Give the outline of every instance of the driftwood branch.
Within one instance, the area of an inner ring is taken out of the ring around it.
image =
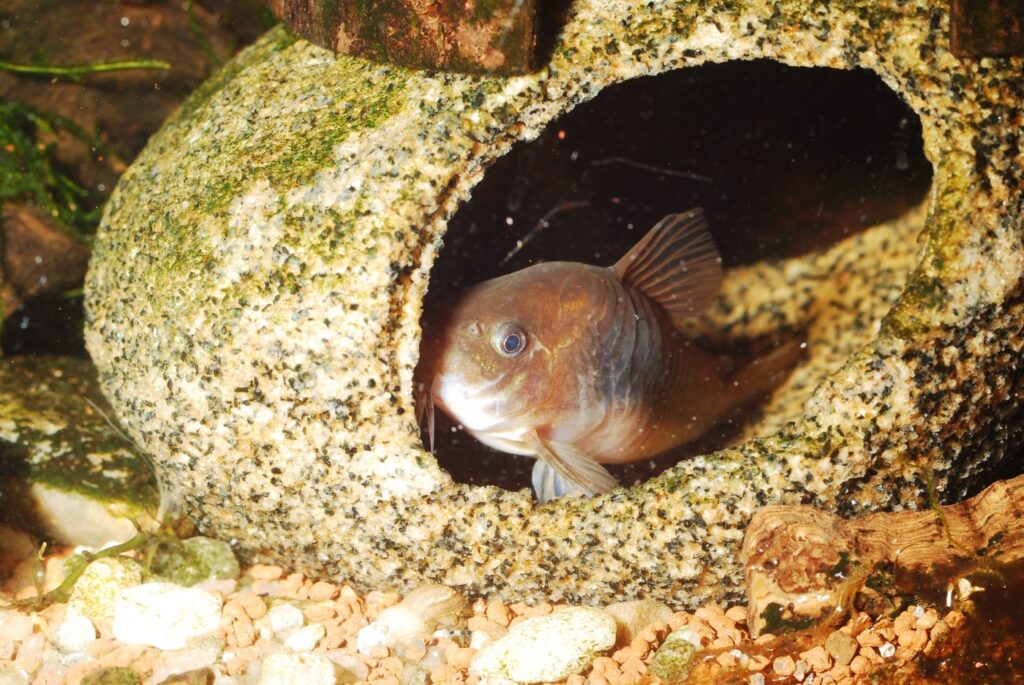
[[[297,34],[318,45],[343,53],[414,68],[437,69],[483,73],[508,74],[524,73],[532,68],[536,37],[536,0],[470,0],[458,3],[421,2],[417,0],[271,0],[272,11]]]
[[[858,592],[871,592],[882,573],[910,578],[943,578],[951,582],[966,562],[1007,563],[1024,558],[1024,476],[993,485],[975,497],[958,504],[927,511],[871,514],[851,521],[807,506],[772,506],[756,513],[747,530],[742,551],[748,600],[748,622],[752,635],[787,627],[797,628],[844,615]]]

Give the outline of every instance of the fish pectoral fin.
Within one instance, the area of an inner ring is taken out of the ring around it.
[[[722,278],[721,258],[712,238],[702,208],[696,208],[686,212],[667,215],[652,228],[632,249],[610,268],[621,282],[631,286],[659,304],[674,322],[703,312],[717,298]]]
[[[532,472],[531,482],[538,501],[542,504],[555,499],[575,494],[579,494],[590,497],[593,493],[585,489],[576,482],[566,479],[544,459],[538,458],[535,462]]]
[[[544,502],[561,495],[555,493],[560,490],[565,494],[577,491],[587,495],[591,495],[606,492],[618,486],[617,480],[603,467],[583,452],[568,443],[553,441],[546,441],[534,432],[524,436],[524,441],[537,455],[539,460],[552,469],[554,473],[546,474],[535,466],[533,477],[535,491],[540,501]],[[572,489],[565,482],[559,483],[559,476],[576,488]],[[538,480],[542,487],[538,488]]]
[[[427,448],[432,453],[434,452],[435,440],[435,407],[432,393],[428,385],[421,384],[416,394],[416,424],[422,428],[425,421],[426,425],[428,442]]]

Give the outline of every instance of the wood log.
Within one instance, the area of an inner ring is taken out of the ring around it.
[[[748,623],[752,635],[799,628],[845,616],[859,592],[869,593],[883,575],[890,580],[895,575],[908,579],[928,577],[949,583],[951,591],[970,591],[956,586],[956,577],[965,564],[979,561],[1008,563],[1024,558],[1024,476],[994,484],[970,500],[932,510],[871,514],[850,521],[808,506],[769,506],[755,513],[746,532],[742,551],[748,603]]]
[[[414,68],[455,70],[475,73],[514,74],[527,72],[532,68],[536,36],[536,0],[470,0],[458,3],[427,3],[416,0],[270,0],[272,10],[291,30],[315,44],[343,53]]]
[[[950,39],[951,50],[957,57],[997,57],[1024,53],[1024,0],[951,0]]]

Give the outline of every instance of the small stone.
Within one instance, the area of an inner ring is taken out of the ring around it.
[[[753,673],[748,678],[748,685],[765,685],[766,680],[763,674],[759,673]]]
[[[316,601],[322,601],[334,599],[339,593],[338,587],[332,583],[324,581],[317,581],[309,588],[309,599]]]
[[[750,658],[747,664],[747,669],[751,671],[759,672],[765,669],[770,662],[770,660],[768,656],[762,654],[758,654],[751,657]]]
[[[914,627],[918,629],[926,630],[930,630],[938,623],[938,613],[933,607],[923,612],[921,616],[915,616],[915,622]]]
[[[486,619],[506,629],[511,621],[512,616],[510,611],[506,605],[497,600],[493,600],[487,603],[485,613]]]
[[[76,582],[69,598],[68,606],[77,610],[92,621],[112,620],[114,616],[114,608],[119,594],[122,590],[138,586],[142,581],[142,571],[140,565],[133,560],[122,556],[97,559],[90,563]]]
[[[806,662],[809,668],[813,671],[820,674],[829,670],[832,666],[832,660],[825,648],[821,646],[818,646],[799,654],[800,659]]]
[[[738,624],[745,624],[747,621],[747,609],[742,606],[732,606],[725,613],[726,616]]]
[[[426,685],[429,679],[429,675],[428,671],[420,667],[417,663],[411,661],[404,664],[403,669],[399,677],[399,685]]]
[[[151,567],[152,572],[174,583],[188,587],[207,580],[236,579],[240,574],[240,566],[229,544],[201,535],[190,538],[161,545],[154,556]]]
[[[843,665],[848,665],[857,653],[858,645],[857,641],[850,634],[836,630],[827,637],[824,645],[826,649],[833,658],[836,664]]]
[[[505,636],[484,646],[471,661],[469,672],[471,676],[505,678],[523,683],[556,682],[580,672],[590,664],[596,656],[614,647],[617,628],[615,618],[603,610],[587,607],[570,607],[547,615],[527,618],[513,625]]]
[[[127,644],[143,644],[167,650],[184,648],[189,639],[217,630],[220,625],[222,601],[219,595],[194,588],[186,588],[166,583],[148,583],[123,590],[117,600],[113,625],[113,634],[119,640]]]
[[[934,650],[936,646],[944,642],[950,630],[949,626],[943,621],[939,620],[929,633],[929,642],[925,650],[926,654],[930,654],[932,650]]]
[[[856,637],[857,643],[863,647],[879,647],[887,641],[878,633],[873,630],[869,629],[859,633]]]
[[[336,665],[328,658],[320,654],[306,653],[274,652],[264,657],[261,662],[257,685],[337,685]]]
[[[793,678],[799,682],[803,682],[809,668],[807,662],[799,658],[795,663]]]
[[[264,600],[260,597],[252,592],[243,590],[232,599],[241,606],[250,619],[255,620],[259,619],[266,615],[268,609]]]
[[[221,650],[217,648],[194,648],[163,653],[154,666],[150,682],[163,684],[168,683],[190,683],[189,678],[195,679],[201,677],[197,674],[208,673],[221,656]],[[183,676],[186,680],[174,680]]]
[[[870,647],[862,647],[859,649],[858,654],[865,657],[871,664],[880,664],[885,662],[876,650]]]
[[[956,629],[960,627],[965,623],[966,617],[960,611],[954,610],[947,613],[943,620],[951,628]]]
[[[285,646],[297,652],[303,652],[312,651],[320,640],[325,636],[326,630],[324,626],[320,624],[310,624],[310,625],[297,629],[290,633],[284,641]]]
[[[618,644],[629,644],[648,626],[656,622],[667,623],[674,613],[668,606],[661,602],[649,599],[613,603],[605,607],[605,611],[614,617],[618,626]]]
[[[216,679],[216,675],[212,669],[208,668],[204,668],[177,674],[172,676],[158,682],[155,678],[151,681],[159,685],[212,685]]]
[[[773,663],[773,669],[775,673],[786,678],[795,672],[796,668],[795,660],[790,656],[786,655],[775,659]]]
[[[456,648],[450,655],[446,661],[457,669],[462,670],[468,669],[471,662],[477,651],[472,648]]]
[[[328,658],[335,664],[339,682],[351,682],[369,680],[369,670],[366,664],[357,656],[346,650],[334,650],[327,653]],[[428,665],[431,661],[429,651],[427,656],[420,665],[424,668],[432,668]],[[349,675],[345,675],[346,671]]]
[[[28,685],[29,681],[23,674],[12,668],[0,667],[0,685]]]
[[[302,627],[305,621],[304,615],[299,608],[289,603],[279,603],[270,608],[266,616],[267,621],[271,629],[275,634],[279,634]]]
[[[686,626],[670,633],[655,653],[650,663],[650,671],[652,675],[666,682],[679,682],[685,680],[694,666],[693,658],[698,648],[699,639],[693,631]]]
[[[491,621],[482,615],[476,615],[469,618],[467,622],[467,628],[475,634],[485,634],[488,640],[500,638],[507,633],[507,629]]]
[[[928,635],[927,631],[920,629],[909,629],[898,636],[898,641],[901,647],[905,647],[913,651],[919,651],[923,649],[928,640]]]
[[[855,674],[860,674],[867,673],[870,669],[871,664],[865,656],[857,655],[850,661],[849,668]]]
[[[119,667],[112,667],[95,671],[82,679],[81,685],[140,685],[141,680],[138,674],[133,670],[129,668]]]
[[[14,642],[18,642],[26,639],[33,631],[33,622],[31,617],[16,611],[7,611],[0,614],[0,640],[9,640]]]
[[[248,573],[254,580],[269,581],[278,580],[283,574],[283,570],[280,566],[273,565],[255,564],[249,568]]]
[[[896,634],[898,635],[912,629],[913,624],[916,620],[910,610],[908,610],[901,613],[895,618],[893,628]]]
[[[51,633],[50,638],[54,645],[61,653],[66,654],[85,652],[90,644],[97,638],[96,630],[92,622],[73,607],[68,607],[63,620]]]

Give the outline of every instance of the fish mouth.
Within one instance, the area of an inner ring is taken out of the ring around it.
[[[492,392],[501,382],[502,378],[479,384],[469,384],[460,375],[449,373],[436,375],[430,389],[431,405],[435,405],[443,410],[463,428],[474,434],[514,429],[519,423],[505,411],[509,408],[500,391]]]

